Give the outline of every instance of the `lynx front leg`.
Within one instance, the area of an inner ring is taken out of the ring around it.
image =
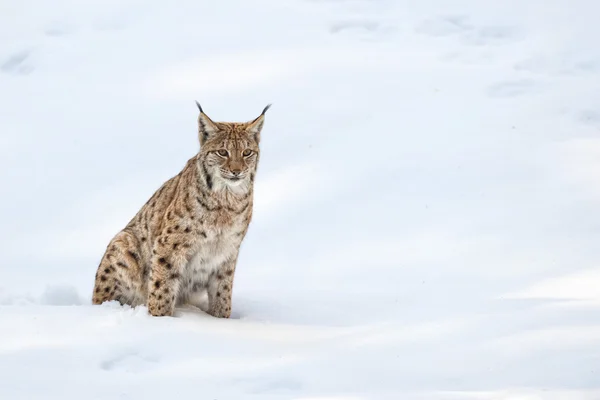
[[[236,259],[227,263],[216,273],[211,276],[208,286],[208,296],[209,306],[208,313],[213,316],[219,318],[229,318],[231,314],[232,294],[233,282]]]
[[[185,242],[186,246],[182,246],[181,242],[171,243],[168,236],[164,238],[159,238],[155,247],[155,253],[152,259],[152,264],[151,277],[148,282],[148,299],[147,301],[149,313],[154,316],[172,316],[174,311],[176,300],[177,299],[182,277],[182,271],[187,263],[189,257],[186,251],[189,242]]]

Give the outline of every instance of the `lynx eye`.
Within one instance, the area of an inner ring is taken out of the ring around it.
[[[222,156],[223,157],[227,157],[229,153],[228,152],[228,151],[224,149],[221,149],[217,151],[218,155]]]
[[[243,156],[246,157],[250,156],[253,153],[252,150],[248,149],[245,149],[242,153]]]

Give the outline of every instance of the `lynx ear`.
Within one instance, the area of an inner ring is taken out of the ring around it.
[[[198,131],[200,143],[202,146],[206,141],[208,139],[218,131],[217,125],[204,113],[200,104],[196,100],[196,104],[200,112],[198,118]]]
[[[247,130],[250,134],[254,135],[256,141],[259,141],[260,137],[260,133],[264,124],[264,119],[266,111],[271,107],[271,104],[268,104],[263,110],[261,114],[255,119],[252,121],[248,123]]]

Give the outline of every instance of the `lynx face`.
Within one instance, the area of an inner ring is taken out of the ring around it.
[[[208,164],[214,167],[214,171],[218,177],[226,181],[228,185],[237,186],[245,180],[250,178],[250,174],[256,170],[259,149],[257,142],[252,134],[244,130],[241,130],[235,133],[231,132],[224,132],[205,144],[207,153],[206,158]]]
[[[199,105],[200,113],[198,120],[199,130],[199,138],[201,146],[201,152],[203,162],[202,166],[210,176],[214,183],[218,183],[231,188],[247,188],[253,180],[259,157],[259,148],[260,134],[264,121],[264,114],[269,107],[268,105],[259,117],[252,121],[244,123],[215,122],[205,115]]]

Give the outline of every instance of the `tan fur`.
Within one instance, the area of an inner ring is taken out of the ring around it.
[[[176,305],[189,303],[202,308],[201,295],[208,294],[208,308],[203,307],[208,313],[216,317],[226,318],[230,317],[233,281],[239,249],[252,217],[253,195],[253,184],[258,162],[260,134],[268,105],[258,119],[245,123],[214,122],[204,113],[199,105],[198,127],[200,152],[189,160],[181,172],[163,184],[125,227],[109,243],[96,273],[92,302],[98,304],[112,300],[133,306],[145,304],[153,316],[172,316]]]

